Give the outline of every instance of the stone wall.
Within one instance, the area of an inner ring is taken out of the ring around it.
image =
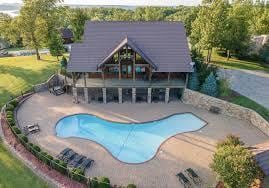
[[[50,86],[54,86],[59,85],[62,83],[63,83],[64,79],[63,81],[64,78],[61,78],[63,77],[57,74],[55,74],[51,76],[47,81],[40,84],[34,85],[33,88],[34,92],[40,92],[48,90]]]
[[[256,112],[254,110],[250,109],[219,99],[194,91],[187,89],[186,88],[183,94],[182,101],[187,104],[190,104],[194,106],[208,110],[213,106],[218,107],[221,109],[220,113],[222,114],[242,120],[246,121],[260,129],[264,133],[269,136],[269,122],[267,121]]]

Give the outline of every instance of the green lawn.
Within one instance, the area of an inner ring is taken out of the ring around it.
[[[23,91],[29,90],[33,85],[47,80],[49,76],[53,74],[57,69],[59,67],[59,63],[57,63],[56,58],[47,55],[43,55],[41,61],[37,61],[35,56],[28,56],[12,57],[0,58],[0,108],[11,96],[15,96],[19,94]]]
[[[36,176],[26,167],[19,161],[10,154],[5,148],[1,142],[0,144],[0,187],[7,188],[18,188],[16,187],[25,188],[30,188],[28,187],[39,188],[48,187],[48,185],[39,178]]]
[[[12,96],[18,95],[21,91],[25,91],[31,88],[33,85],[47,80],[49,76],[53,74],[59,67],[59,63],[57,63],[56,58],[45,55],[41,55],[42,61],[37,61],[35,56],[19,57],[14,57],[0,58],[0,107]],[[10,153],[6,150],[0,141],[0,187],[14,188],[19,187],[23,188],[36,187],[47,187],[47,185],[36,176],[26,167],[19,161],[12,157]]]
[[[237,93],[232,91],[230,95],[226,97],[219,97],[221,98],[232,103],[237,104],[244,107],[249,108],[255,111],[261,115],[264,118],[268,121],[269,121],[269,110],[261,105],[252,100],[247,97],[241,95]]]
[[[240,60],[232,58],[229,59],[229,61],[227,61],[226,57],[219,56],[216,52],[212,53],[212,62],[210,63],[214,64],[219,67],[233,69],[240,69],[253,70],[257,70],[264,71],[269,73],[269,65],[264,64],[266,63],[243,60]]]

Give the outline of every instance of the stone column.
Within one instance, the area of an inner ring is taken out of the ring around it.
[[[85,102],[88,103],[89,101],[88,90],[89,89],[85,87],[84,90],[84,94]]]
[[[78,103],[78,97],[77,88],[75,87],[74,86],[72,90],[73,94],[73,101],[74,103]]]
[[[165,103],[168,103],[169,101],[169,96],[170,88],[166,88],[165,93]]]
[[[148,88],[148,92],[147,101],[149,103],[151,103],[152,97],[152,88]]]
[[[118,98],[120,105],[122,102],[122,88],[118,88]]]
[[[106,88],[102,88],[103,96],[103,102],[105,105],[107,101],[106,98]]]
[[[135,103],[136,101],[136,88],[132,88],[132,103]]]

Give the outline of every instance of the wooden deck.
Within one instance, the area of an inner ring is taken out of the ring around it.
[[[121,79],[123,80],[115,79],[104,79],[106,80],[98,79],[91,79],[87,78],[86,81],[86,87],[90,88],[94,87],[99,88],[184,88],[185,86],[185,81],[180,79],[174,79],[169,81],[167,80],[160,80],[156,81],[154,80],[150,81],[138,80],[133,81],[132,79]],[[79,79],[78,81],[77,79],[76,87],[85,87],[84,83],[84,79]],[[68,78],[68,84],[72,85],[72,80]]]

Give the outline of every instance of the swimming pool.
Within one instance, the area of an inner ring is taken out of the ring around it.
[[[191,113],[186,113],[182,114],[176,114],[160,120],[142,123],[121,123],[108,121],[89,114],[77,114],[65,117],[58,121],[56,125],[56,135],[63,138],[74,137],[88,139],[97,142],[107,149],[114,157],[123,162],[130,163],[141,163],[149,160],[154,157],[160,146],[166,139],[179,133],[194,131],[199,129],[206,125],[206,122]]]

